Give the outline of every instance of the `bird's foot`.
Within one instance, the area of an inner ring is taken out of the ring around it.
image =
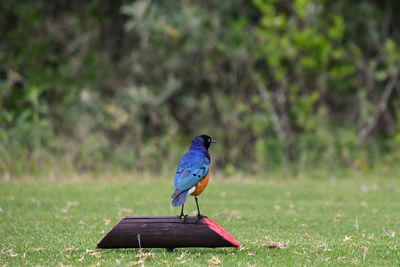
[[[208,218],[208,217],[199,213],[196,217],[196,219],[194,223],[195,224],[196,224],[201,221],[202,218]]]
[[[183,223],[185,223],[188,216],[187,214],[185,215],[186,214],[181,214],[176,216],[181,219]]]

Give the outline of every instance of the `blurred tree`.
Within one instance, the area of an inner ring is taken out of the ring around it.
[[[395,1],[330,1],[322,0],[268,1],[264,0],[193,1],[156,1],[138,0],[98,1],[9,1],[0,2],[0,171],[17,174],[61,168],[75,168],[79,170],[100,170],[116,168],[143,171],[162,171],[173,167],[193,136],[204,133],[210,134],[219,141],[214,151],[216,166],[229,175],[236,170],[255,172],[286,169],[305,173],[317,167],[333,169],[339,166],[359,169],[372,167],[377,163],[395,166],[400,157],[399,80],[400,62],[399,39],[399,4]]]

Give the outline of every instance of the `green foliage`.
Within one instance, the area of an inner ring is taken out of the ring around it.
[[[208,133],[220,142],[212,149],[214,165],[228,176],[238,171],[254,172],[287,170],[296,174],[308,171],[317,167],[332,170],[338,167],[357,169],[373,168],[377,164],[392,166],[399,161],[399,74],[400,70],[399,25],[399,3],[387,3],[314,0],[278,1],[243,1],[239,0],[198,2],[194,1],[157,2],[144,0],[103,2],[93,1],[48,2],[39,0],[34,3],[27,1],[4,1],[0,3],[0,138],[0,173],[19,174],[67,169],[103,171],[117,169],[160,172],[174,167],[195,134]]]

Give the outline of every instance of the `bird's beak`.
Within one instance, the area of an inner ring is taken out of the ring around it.
[[[216,143],[216,140],[212,139],[211,138],[211,143]]]

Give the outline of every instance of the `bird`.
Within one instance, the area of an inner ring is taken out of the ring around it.
[[[174,183],[174,191],[171,197],[173,206],[182,206],[180,215],[178,215],[184,222],[188,215],[184,215],[183,211],[185,202],[188,195],[194,195],[198,213],[197,215],[196,222],[201,218],[204,217],[200,212],[198,201],[198,197],[203,191],[207,185],[210,177],[210,155],[208,151],[209,147],[213,143],[217,142],[208,135],[201,135],[194,138],[189,149],[179,162],[176,172]]]

